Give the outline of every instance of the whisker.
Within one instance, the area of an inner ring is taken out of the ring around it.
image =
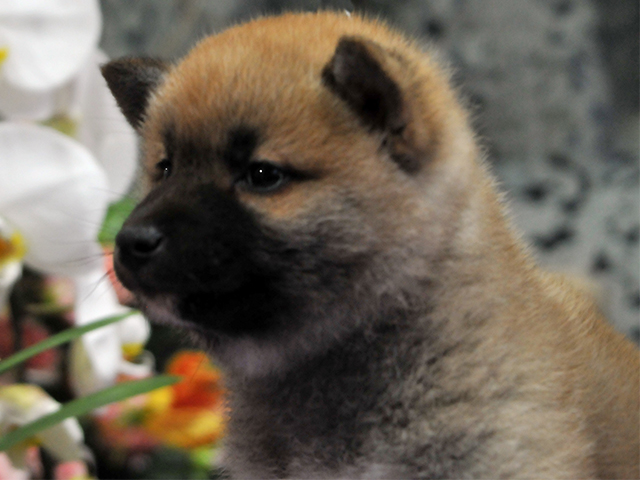
[[[106,280],[110,282],[108,274],[104,274],[100,279],[96,281],[94,286],[87,294],[83,300],[85,300],[95,293],[99,286]]]

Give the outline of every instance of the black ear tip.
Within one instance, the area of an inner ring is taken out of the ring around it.
[[[371,55],[367,46],[367,41],[353,36],[342,36],[339,40],[334,52],[333,60],[340,57],[349,58],[370,57]]]
[[[104,63],[100,67],[103,75],[115,76],[130,75],[136,75],[145,74],[148,76],[159,75],[165,73],[169,67],[164,61],[152,58],[134,57],[124,57]]]
[[[108,83],[114,79],[115,73],[117,69],[116,65],[117,61],[110,61],[99,65],[100,70],[102,75]]]
[[[385,70],[384,65],[386,52],[376,43],[367,39],[351,36],[343,36],[338,42],[332,58],[327,64],[322,72],[322,77],[326,86],[348,104],[353,111],[367,127],[375,130],[384,131],[395,128],[401,121],[403,106],[402,96],[399,87],[394,80]]]
[[[104,77],[112,91],[116,88],[118,84],[128,80],[135,72],[134,63],[131,59],[117,59],[101,64],[100,69],[102,76]]]
[[[364,44],[365,40],[356,37],[350,36],[344,36],[339,39],[335,52],[335,54],[342,55],[354,55],[366,53],[367,49]]]
[[[126,57],[108,62],[100,66],[101,72],[109,88],[113,94],[121,110],[131,125],[137,128],[141,125],[145,110],[151,93],[160,85],[169,67],[165,62],[157,59]]]
[[[322,72],[323,79],[327,84],[335,89],[342,85],[349,83],[358,75],[358,71],[361,71],[367,67],[362,63],[374,63],[367,49],[362,40],[351,36],[343,36],[339,40],[331,59],[325,66]]]

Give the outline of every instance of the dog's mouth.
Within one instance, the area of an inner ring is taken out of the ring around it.
[[[182,328],[195,325],[205,329],[230,329],[232,324],[230,317],[234,310],[241,310],[239,304],[243,305],[243,285],[232,281],[220,281],[213,284],[203,284],[196,286],[185,278],[190,276],[184,271],[177,271],[172,275],[158,275],[155,269],[140,268],[135,270],[129,268],[121,262],[119,256],[115,255],[114,267],[117,275],[124,286],[134,293],[139,307],[152,322],[177,326]]]
[[[138,306],[152,322],[203,332],[223,334],[234,336],[254,335],[269,332],[278,326],[274,319],[286,309],[287,305],[265,280],[253,279],[232,290],[222,289],[201,290],[189,292],[153,291],[141,288],[133,290],[138,302]]]
[[[182,305],[186,302],[189,302],[191,311],[195,312],[198,308],[209,308],[203,304],[191,304],[191,300],[186,300],[174,294],[164,293],[158,294],[136,293],[136,305],[150,322],[157,324],[190,331],[208,336],[212,331],[207,325],[197,321],[193,321],[189,316],[184,314]]]
[[[175,295],[167,294],[153,294],[136,293],[136,301],[135,306],[140,309],[149,320],[155,323],[163,325],[184,327],[190,322],[182,317],[177,308],[178,300]]]
[[[195,327],[203,332],[233,336],[261,335],[283,327],[295,301],[283,286],[283,273],[252,261],[248,253],[227,256],[224,263],[212,262],[205,256],[197,261],[185,255],[173,254],[166,245],[158,247],[150,254],[138,247],[127,245],[125,241],[114,253],[114,268],[123,285],[137,296],[141,308],[151,321],[179,326],[183,328]]]

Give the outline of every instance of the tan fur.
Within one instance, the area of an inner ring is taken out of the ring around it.
[[[452,282],[458,285],[475,276],[484,276],[487,282],[482,291],[470,292],[465,300],[474,304],[486,303],[486,296],[494,297],[489,302],[492,314],[499,313],[499,321],[491,323],[482,334],[485,344],[476,361],[490,363],[491,359],[510,358],[499,367],[507,370],[501,373],[513,382],[529,382],[528,394],[523,400],[523,411],[504,411],[506,423],[521,423],[521,428],[532,429],[546,418],[538,418],[535,406],[546,404],[559,413],[557,430],[542,431],[547,446],[562,463],[548,465],[548,477],[559,478],[565,468],[569,479],[578,472],[583,478],[639,478],[639,435],[640,358],[637,350],[629,341],[607,324],[592,299],[561,276],[543,272],[535,267],[505,229],[500,209],[495,202],[491,186],[485,183],[476,195],[485,196],[485,201],[475,198],[477,219],[481,224],[481,231],[474,230],[475,241],[470,245],[469,238],[459,238],[459,250],[472,250],[478,261],[454,267]],[[454,318],[454,310],[466,311],[457,293],[447,314]],[[453,324],[450,329],[464,332],[468,326]],[[486,239],[485,245],[478,244],[478,238]],[[476,388],[487,389],[485,384]]]
[[[418,46],[379,22],[330,12],[258,19],[202,41],[182,62],[171,68],[151,100],[141,131],[145,141],[145,161],[150,172],[164,156],[163,132],[170,123],[178,135],[213,144],[223,142],[228,128],[245,123],[257,127],[264,135],[255,157],[315,174],[313,180],[291,184],[269,196],[237,191],[238,200],[279,232],[299,231],[314,218],[343,215],[345,198],[357,199],[361,218],[349,217],[355,230],[367,235],[368,249],[382,252],[378,277],[387,279],[378,287],[383,294],[426,273],[439,280],[427,295],[438,300],[431,321],[441,327],[441,341],[447,345],[466,344],[475,347],[442,360],[447,380],[438,388],[475,393],[474,401],[444,407],[429,393],[417,403],[429,425],[464,426],[469,418],[482,418],[480,425],[492,425],[497,433],[478,472],[523,478],[638,478],[640,361],[637,349],[605,322],[593,301],[562,278],[539,271],[505,219],[502,205],[468,125],[468,120],[440,67]],[[321,72],[333,56],[338,40],[346,34],[372,42],[370,52],[400,88],[409,107],[402,111],[408,126],[401,136],[391,138],[389,148],[422,159],[424,165],[415,175],[405,175],[380,147],[380,136],[365,131],[348,106],[322,83]],[[218,187],[231,190],[230,176],[221,166],[211,166]],[[384,466],[369,465],[370,475],[393,475]],[[515,440],[522,437],[532,443],[524,447]],[[498,409],[502,393],[510,400]]]

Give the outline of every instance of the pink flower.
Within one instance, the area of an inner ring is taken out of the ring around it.
[[[80,461],[71,461],[67,462],[61,463],[55,467],[54,474],[54,480],[82,480],[91,478],[89,475],[87,467],[85,463]]]

